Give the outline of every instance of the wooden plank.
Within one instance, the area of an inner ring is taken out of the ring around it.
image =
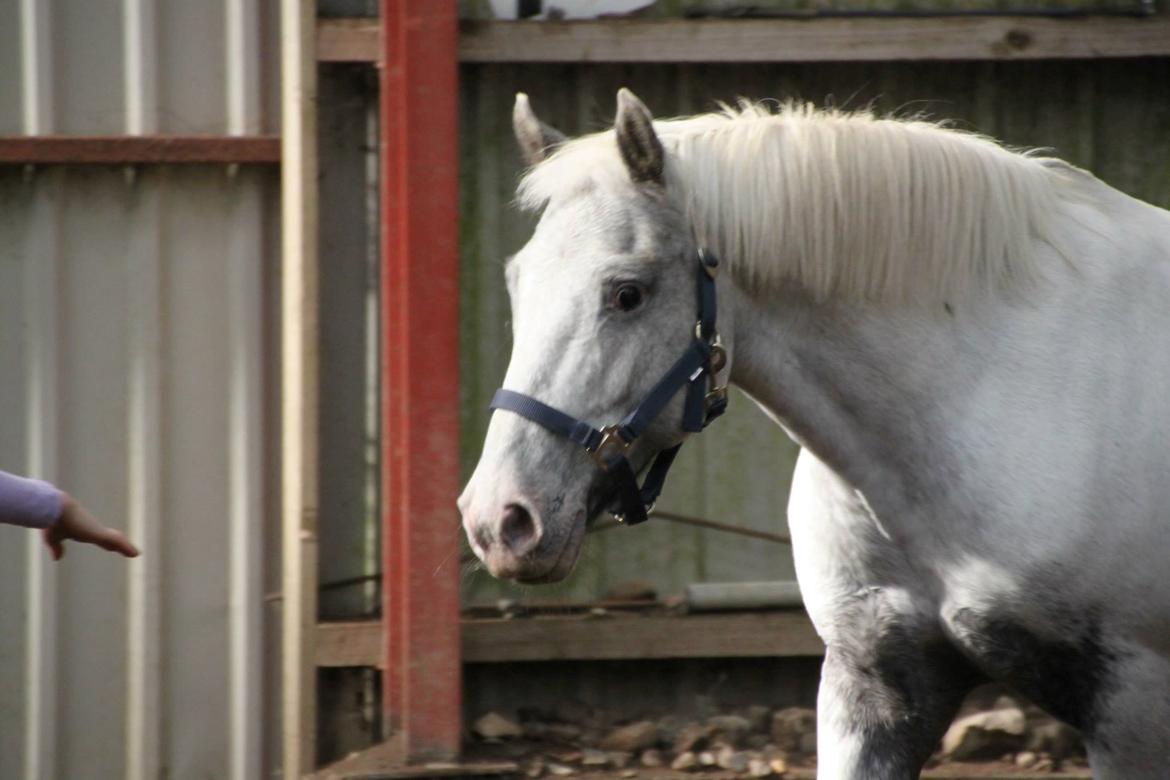
[[[385,652],[383,646],[385,635],[380,621],[373,620],[325,622],[318,624],[316,648],[316,663],[318,667],[371,667],[385,669]]]
[[[463,662],[467,663],[499,663],[523,661],[755,657],[813,657],[823,655],[823,645],[802,609],[752,613],[689,615],[618,615],[602,618],[568,617],[543,617],[523,619],[471,619],[462,621]],[[382,630],[376,621],[319,623],[317,664],[328,667],[383,666]]]
[[[282,43],[282,244],[281,349],[282,437],[281,442],[283,619],[282,624],[282,776],[291,780],[314,770],[316,746],[316,704],[315,625],[317,618],[318,436],[318,240],[316,86],[317,65],[314,53],[316,6],[315,0],[283,0],[281,5]]]
[[[933,18],[832,18],[801,20],[668,20],[634,19],[555,23],[537,22],[486,23],[465,28],[459,53],[463,62],[779,62],[1077,58],[1154,56],[1170,54],[1170,18],[1088,18],[1066,19],[1008,17],[937,17]]]
[[[460,752],[462,729],[459,626],[459,522],[453,499],[459,492],[459,326],[457,17],[455,3],[426,0],[381,0],[385,52],[381,86],[381,219],[383,335],[381,353],[383,384],[383,592],[386,670],[383,680],[383,727],[402,732],[407,763],[452,759]]]
[[[588,660],[739,657],[814,656],[823,654],[823,647],[804,613],[799,611],[777,611],[762,613],[742,613],[730,615],[644,616],[567,620],[551,618],[519,620],[486,620],[467,627],[464,656],[470,662],[494,662],[550,660]]]
[[[407,765],[403,735],[399,734],[385,741],[351,754],[330,765],[323,767],[312,776],[312,780],[406,780],[410,778],[473,778],[480,777],[517,776],[519,768],[515,763],[506,761],[447,762]]]
[[[464,63],[669,62],[785,62],[1048,59],[1170,56],[1170,14],[1145,18],[1115,17],[1048,18],[1044,17],[951,16],[916,18],[729,19],[634,19],[558,22],[520,21],[465,22],[460,29],[459,58]],[[379,55],[375,19],[321,20],[318,33],[323,61],[377,61]]]
[[[25,164],[111,165],[132,164],[279,164],[281,157],[279,136],[1,136],[0,141],[0,165]]]
[[[317,30],[317,56],[321,62],[374,62],[381,58],[381,32],[379,22],[376,18],[319,19]]]

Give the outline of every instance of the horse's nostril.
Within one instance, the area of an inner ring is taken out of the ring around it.
[[[522,555],[534,547],[539,539],[536,524],[528,510],[517,504],[509,504],[505,507],[500,526],[500,539],[511,551],[516,556]]]
[[[492,541],[490,532],[485,528],[481,526],[475,526],[472,531],[475,543],[480,551],[485,551],[490,548]]]

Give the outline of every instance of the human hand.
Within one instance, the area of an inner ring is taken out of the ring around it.
[[[64,540],[70,540],[97,545],[107,550],[120,553],[127,557],[137,557],[140,551],[120,531],[104,527],[79,503],[66,493],[64,499],[62,512],[56,523],[42,530],[45,543],[49,549],[54,560],[59,560],[65,555]]]

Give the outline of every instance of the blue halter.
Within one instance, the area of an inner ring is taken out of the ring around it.
[[[610,502],[609,510],[619,521],[632,525],[645,521],[662,489],[668,472],[682,443],[657,453],[641,488],[627,454],[631,445],[649,426],[682,387],[686,387],[682,429],[687,432],[699,432],[725,411],[727,404],[726,386],[717,386],[717,374],[726,364],[726,356],[715,327],[716,313],[715,279],[718,268],[718,259],[706,250],[699,248],[697,282],[698,316],[694,339],[681,356],[630,414],[616,424],[599,429],[526,395],[501,388],[494,395],[489,408],[511,411],[581,445],[590,455],[599,468],[608,475],[616,501]]]

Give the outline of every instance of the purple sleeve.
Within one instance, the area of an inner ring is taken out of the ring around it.
[[[12,524],[32,528],[45,528],[54,524],[62,513],[64,498],[63,493],[50,483],[40,480],[20,477],[0,470],[0,523]]]

